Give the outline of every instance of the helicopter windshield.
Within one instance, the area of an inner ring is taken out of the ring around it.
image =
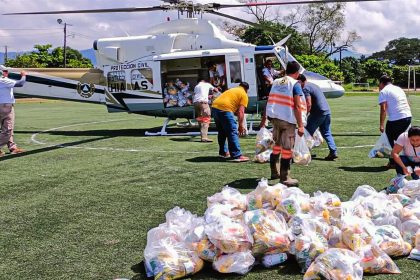
[[[278,58],[282,64],[283,67],[286,68],[287,63],[293,61],[294,61],[298,62],[301,68],[300,72],[303,73],[301,72],[305,71],[304,67],[285,49],[287,48],[282,47],[277,50],[276,54]]]

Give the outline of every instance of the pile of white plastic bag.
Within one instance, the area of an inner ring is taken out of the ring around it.
[[[401,272],[391,258],[406,256],[420,261],[420,180],[406,181],[396,194],[386,194],[366,185],[358,187],[349,201],[343,202],[334,194],[319,191],[310,196],[298,188],[288,188],[281,184],[271,186],[263,178],[255,190],[245,195],[234,189],[227,186],[220,192],[207,198],[207,210],[202,218],[176,206],[166,214],[166,222],[148,232],[144,257],[147,275],[156,279],[176,279],[194,274],[201,270],[205,262],[212,263],[213,268],[222,273],[230,273],[247,274],[256,264],[274,268],[289,259],[295,259],[304,275],[302,279],[362,279],[364,273],[374,274],[387,273],[396,274]]]

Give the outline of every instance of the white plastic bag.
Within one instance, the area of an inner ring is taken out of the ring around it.
[[[250,251],[246,251],[240,252],[230,254],[222,255],[216,258],[212,266],[218,271],[222,273],[236,273],[244,275],[250,271],[255,261],[255,259]]]
[[[315,140],[305,128],[304,133],[304,137],[307,145],[309,149],[312,149],[313,148],[315,144]]]
[[[317,147],[321,145],[324,141],[324,140],[318,128],[314,133],[313,137],[314,141],[314,147]]]
[[[315,261],[311,265],[305,274],[303,279],[306,280],[324,279],[335,280],[349,279],[356,280],[362,280],[363,276],[363,270],[360,264],[360,257],[350,250],[333,248],[328,250],[324,253],[317,257]]]
[[[256,138],[256,146],[255,153],[256,155],[261,153],[267,150],[268,149],[270,149],[274,142],[273,141],[273,137],[271,132],[266,128],[261,128],[258,132]]]
[[[210,207],[214,204],[227,204],[231,205],[235,208],[240,209],[245,211],[246,209],[246,196],[242,194],[237,190],[228,186],[225,186],[222,190],[221,192],[217,193],[210,197],[207,197],[207,206]]]
[[[380,136],[380,137],[375,144],[374,148],[370,151],[368,156],[371,158],[389,158],[392,150],[392,148],[389,142],[387,135],[384,133],[383,132]]]
[[[311,156],[310,151],[306,143],[305,138],[298,135],[296,135],[295,143],[293,153],[293,157],[294,163],[307,166],[311,161]]]

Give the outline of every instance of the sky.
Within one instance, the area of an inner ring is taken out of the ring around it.
[[[69,24],[67,43],[70,47],[81,50],[91,48],[94,40],[100,38],[146,34],[148,28],[164,21],[169,17],[175,20],[178,15],[174,12],[147,12],[145,13],[122,13],[63,15],[44,15],[10,16],[0,15],[0,52],[4,51],[4,46],[8,46],[8,51],[23,51],[32,50],[34,45],[51,43],[55,47],[63,45],[63,26],[57,23],[58,17]],[[420,38],[420,0],[389,0],[378,2],[352,3],[346,4],[346,31],[356,31],[362,38],[354,44],[353,51],[364,54],[369,54],[383,50],[389,41],[400,37],[415,38]],[[122,1],[108,0],[15,0],[0,0],[1,13],[83,9],[115,8],[128,7],[143,7],[160,5],[164,2],[156,0],[126,0]],[[253,19],[243,8],[219,10],[222,12],[251,20]],[[288,11],[296,6],[291,5],[272,9],[271,12],[286,15]],[[194,2],[204,3],[215,2],[224,4],[238,3],[234,0],[195,0]],[[204,18],[209,19],[219,25],[224,20],[218,16],[205,15]],[[270,2],[270,0],[262,0],[258,2]]]

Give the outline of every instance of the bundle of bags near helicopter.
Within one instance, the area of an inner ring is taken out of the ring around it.
[[[420,261],[420,180],[406,181],[397,193],[388,194],[384,191],[378,192],[373,188],[366,185],[358,187],[349,201],[342,202],[335,194],[317,191],[311,196],[298,188],[288,188],[282,184],[268,185],[267,180],[262,179],[255,190],[245,195],[233,188],[226,186],[222,191],[207,198],[207,208],[203,217],[199,217],[184,209],[177,207],[166,213],[166,222],[148,232],[144,258],[147,276],[156,279],[176,279],[197,273],[202,269],[205,263],[211,264],[213,268],[221,273],[235,273],[243,275],[249,272],[254,266],[275,267],[288,265],[295,260],[304,274],[303,279],[362,279],[364,273],[375,274],[395,274],[402,273],[391,258],[406,256]]]
[[[310,151],[313,147],[317,147],[321,145],[324,141],[321,134],[319,130],[317,130],[312,137],[305,128],[305,134],[301,137],[296,133],[294,149],[293,150],[293,162],[300,165],[308,165],[311,161],[311,155]],[[257,134],[256,141],[256,147],[255,151],[254,162],[263,163],[268,162],[270,158],[272,152],[272,148],[274,144],[272,132],[266,128],[261,128]]]

